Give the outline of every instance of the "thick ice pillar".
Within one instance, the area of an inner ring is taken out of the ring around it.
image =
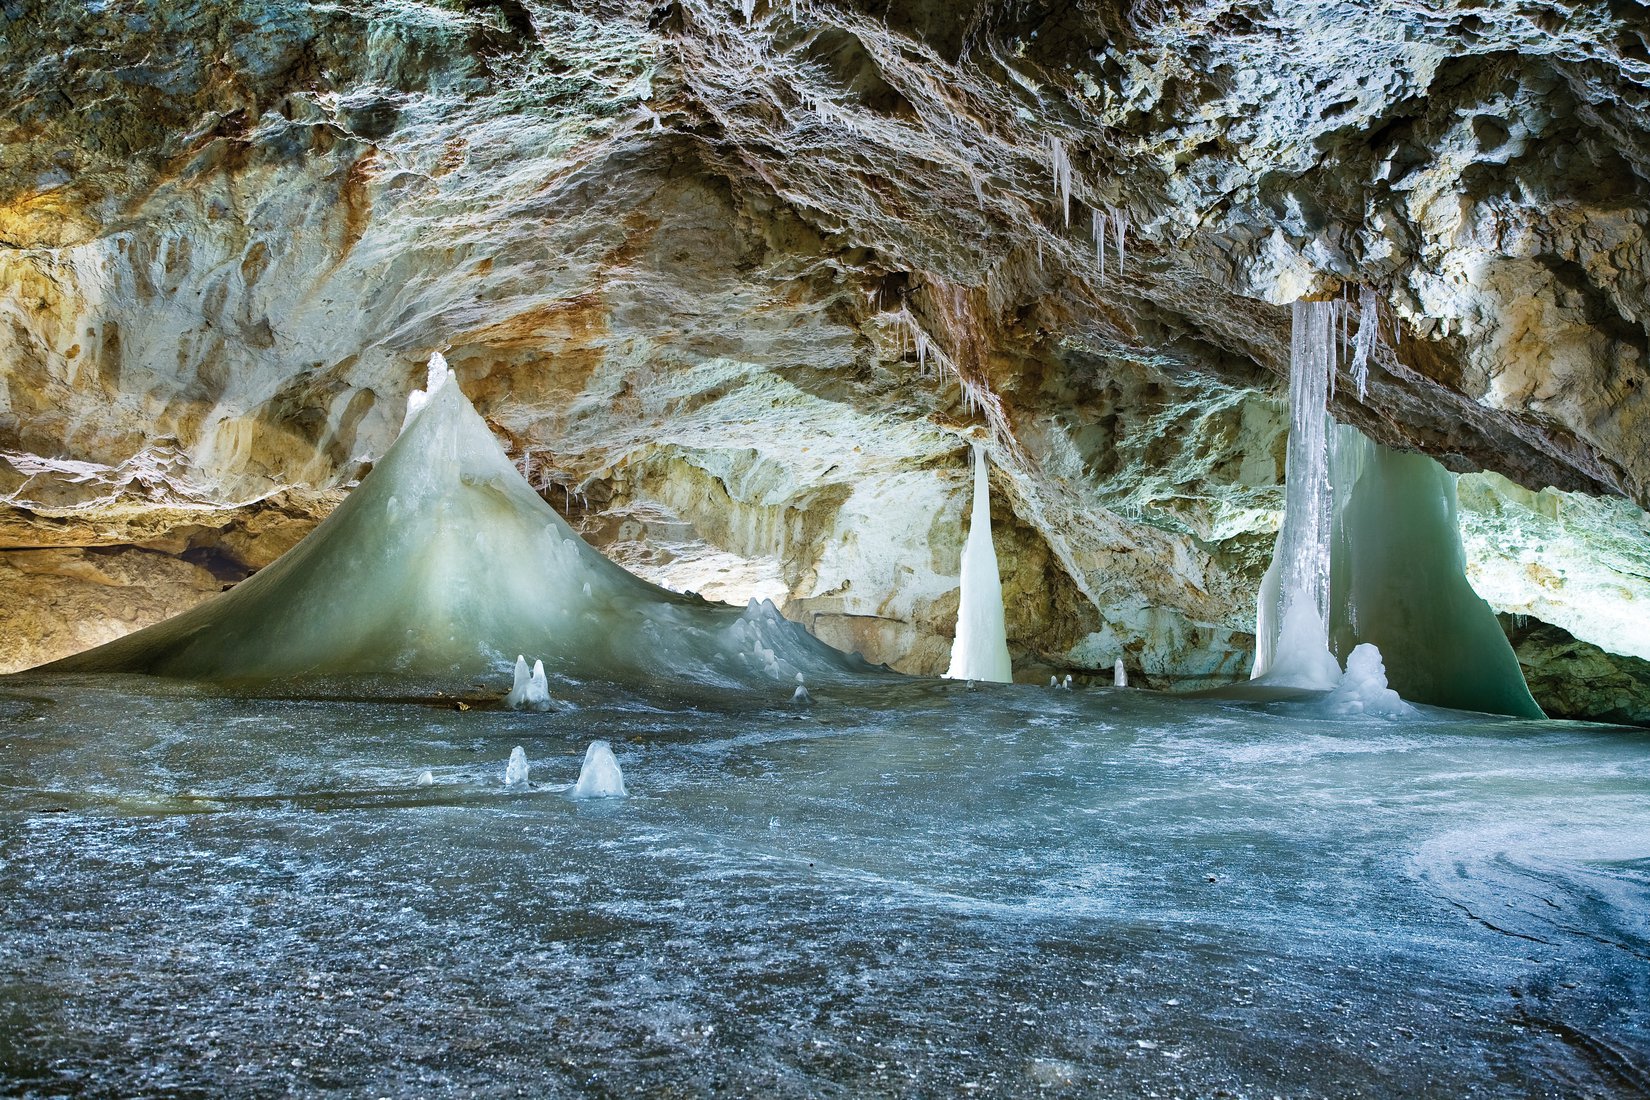
[[[1328,393],[1334,370],[1334,302],[1300,302],[1294,303],[1289,396],[1291,413],[1286,468],[1284,521],[1277,538],[1272,565],[1263,583],[1257,610],[1257,656],[1252,676],[1276,686],[1326,690],[1334,687],[1342,671],[1328,649],[1327,623],[1329,610],[1331,489],[1329,472]]]
[[[949,678],[1006,683],[1012,682],[1012,669],[1006,641],[1005,614],[998,565],[991,534],[989,491],[989,465],[983,449],[976,444],[973,450],[974,475],[972,508],[969,532],[962,555],[960,606],[950,665],[945,675]]]
[[[1336,441],[1331,639],[1336,653],[1348,654],[1360,643],[1375,643],[1385,663],[1388,685],[1409,701],[1468,710],[1541,718],[1515,656],[1490,607],[1473,590],[1465,577],[1465,559],[1459,535],[1455,476],[1427,456],[1397,452],[1369,441],[1355,430],[1342,427]]]

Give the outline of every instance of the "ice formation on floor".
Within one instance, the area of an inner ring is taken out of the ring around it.
[[[1284,520],[1277,537],[1272,565],[1263,581],[1257,612],[1257,654],[1252,677],[1274,687],[1330,690],[1338,681],[1341,668],[1329,650],[1327,629],[1330,587],[1331,487],[1329,469],[1327,400],[1334,367],[1334,303],[1298,301],[1294,304],[1290,375],[1290,422],[1287,451]]]
[[[1381,653],[1378,647],[1370,643],[1360,643],[1348,655],[1345,671],[1336,687],[1323,700],[1331,713],[1341,716],[1401,717],[1415,713],[1388,684]]]
[[[1128,683],[1126,670],[1122,657],[1116,659],[1114,666],[1114,686],[1119,687],[1126,687]]]
[[[515,666],[513,685],[505,700],[506,706],[514,710],[547,711],[551,705],[546,674],[542,661],[536,660],[530,672],[524,656],[518,655]]]
[[[1259,598],[1255,682],[1260,686],[1330,691],[1342,681],[1335,653],[1351,654],[1360,643],[1373,642],[1386,656],[1386,676],[1403,699],[1446,707],[1530,717],[1541,717],[1495,615],[1467,582],[1458,526],[1454,476],[1425,455],[1403,454],[1370,442],[1353,428],[1331,425],[1326,408],[1335,366],[1334,302],[1297,302],[1294,311],[1290,390],[1291,417],[1286,474],[1284,523]],[[1356,343],[1366,359],[1375,331],[1361,327]],[[1364,318],[1374,320],[1378,308],[1371,295],[1363,295]]]
[[[804,673],[798,672],[795,679],[797,684],[791,700],[800,705],[812,703],[812,698],[805,685]]]
[[[425,770],[419,775],[415,781],[415,786],[421,787],[432,786],[434,783],[433,773],[429,770]]]
[[[989,490],[989,465],[983,448],[976,443],[972,452],[974,471],[971,523],[961,560],[961,592],[956,633],[946,678],[1012,683],[1012,669],[1006,641],[1005,616],[998,565],[991,534]]]
[[[799,670],[814,679],[877,674],[867,663],[827,647],[765,602],[741,610],[670,592],[628,574],[583,542],[521,476],[438,357],[431,357],[431,391],[388,452],[335,512],[282,558],[232,589],[178,617],[42,668],[54,672],[132,672],[253,684],[346,677],[378,684],[395,677],[449,682],[507,674],[513,654],[536,653],[557,676],[631,683],[656,678],[732,687],[790,683]]]
[[[528,786],[529,776],[529,764],[522,746],[516,746],[512,751],[505,770],[504,782],[507,787]]]
[[[1383,655],[1389,683],[1405,700],[1452,708],[1535,718],[1543,716],[1529,692],[1515,654],[1490,606],[1473,590],[1465,575],[1465,557],[1459,534],[1455,476],[1428,456],[1398,452],[1371,442],[1354,429],[1343,426],[1336,431],[1334,472],[1333,595],[1330,634],[1335,651],[1350,654],[1359,643],[1374,643]]]
[[[590,744],[585,755],[578,780],[571,793],[574,798],[626,797],[627,792],[622,772],[607,740],[596,740]]]

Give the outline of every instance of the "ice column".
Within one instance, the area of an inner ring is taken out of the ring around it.
[[[1006,641],[1005,615],[999,571],[990,529],[989,467],[984,450],[977,444],[973,448],[974,476],[973,500],[969,534],[962,554],[960,603],[956,633],[947,678],[1012,683],[1012,669]]]
[[[1294,304],[1290,375],[1290,423],[1285,478],[1285,516],[1276,542],[1272,566],[1262,586],[1257,615],[1257,655],[1253,675],[1279,686],[1324,690],[1333,689],[1342,672],[1328,645],[1331,546],[1331,495],[1327,403],[1334,366],[1334,302],[1299,301]]]

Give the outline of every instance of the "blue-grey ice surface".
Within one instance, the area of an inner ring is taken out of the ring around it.
[[[450,696],[267,700],[141,677],[0,680],[0,1094],[117,1096],[386,1095],[1133,1096],[1532,1096],[1630,1094],[1650,1081],[1650,739],[1644,731],[1418,711],[1394,720],[1328,719],[1320,703],[1218,703],[1107,689],[1077,692],[925,681],[812,686],[815,706],[799,712],[780,694],[563,685],[551,714],[512,713],[483,682],[460,712]],[[622,803],[522,796],[500,784],[500,760],[518,743],[546,774],[570,782],[594,729],[647,784]],[[428,767],[441,783],[408,787]]]

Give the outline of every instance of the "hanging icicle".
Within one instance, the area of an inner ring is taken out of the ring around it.
[[[1091,211],[1091,230],[1096,251],[1096,258],[1099,269],[1101,282],[1104,283],[1106,267],[1105,260],[1105,237],[1107,229],[1108,215],[1097,208]]]
[[[1375,290],[1369,286],[1362,286],[1359,292],[1359,323],[1353,342],[1349,371],[1356,383],[1360,402],[1366,398],[1369,366],[1376,345],[1379,339],[1378,320],[1378,300]]]
[[[1054,191],[1054,197],[1059,200],[1063,215],[1064,223],[1069,226],[1070,202],[1072,190],[1072,168],[1064,144],[1059,138],[1050,136],[1047,140]]]
[[[1110,211],[1110,219],[1114,236],[1114,247],[1117,258],[1117,273],[1119,278],[1123,278],[1126,253],[1126,236],[1130,221],[1130,216],[1126,210],[1114,207]]]

